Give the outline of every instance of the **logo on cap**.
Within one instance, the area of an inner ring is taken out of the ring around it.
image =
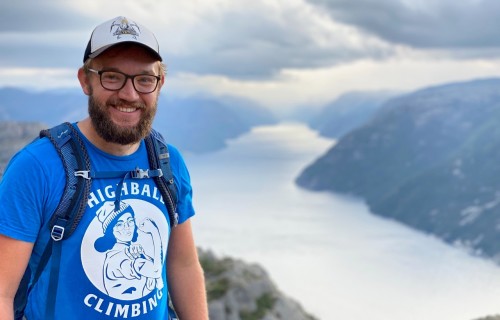
[[[130,22],[124,17],[122,18],[114,21],[111,25],[110,31],[114,30],[113,35],[118,37],[116,39],[120,39],[122,35],[131,35],[135,40],[140,33],[140,29],[138,25],[132,22],[128,23]]]

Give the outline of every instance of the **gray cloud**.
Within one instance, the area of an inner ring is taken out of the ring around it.
[[[500,9],[500,2],[496,0],[440,0],[416,1],[390,0],[306,0],[312,3],[326,9],[333,19],[356,26],[381,38],[393,43],[405,44],[418,48],[487,48],[500,46],[500,20],[498,16]]]
[[[362,59],[384,59],[396,55],[393,44],[403,44],[422,49],[442,49],[442,54],[452,55],[457,58],[483,57],[487,58],[494,57],[500,49],[500,20],[495,16],[500,10],[500,0],[423,0],[419,1],[401,0],[308,0],[304,3],[297,2],[293,4],[277,3],[261,0],[243,5],[236,3],[217,7],[213,6],[206,10],[199,4],[198,10],[178,12],[190,18],[172,23],[165,16],[165,12],[177,7],[174,3],[165,2],[153,12],[146,4],[137,3],[137,14],[141,16],[139,20],[156,31],[171,74],[182,72],[223,75],[230,77],[259,79],[276,75],[281,70],[288,68],[320,68]],[[76,9],[63,0],[38,1],[32,0],[0,2],[0,67],[78,67],[91,29],[103,20],[94,13]],[[113,8],[111,16],[117,15],[113,5],[108,5]],[[92,8],[100,4],[90,1]],[[133,2],[127,2],[130,13],[130,7]]]
[[[368,42],[352,44],[349,33],[325,28],[320,24],[315,25],[315,15],[304,15],[299,12],[288,12],[270,13],[255,11],[229,11],[212,21],[208,21],[195,32],[190,33],[190,41],[193,50],[187,54],[179,55],[174,54],[170,56],[171,66],[170,70],[180,70],[204,74],[222,74],[238,78],[257,78],[270,76],[285,68],[312,68],[328,66],[368,57],[381,58],[393,55],[392,49],[380,43],[372,43]]]
[[[61,0],[33,1],[34,0],[19,0],[17,1],[4,1],[0,2],[0,27],[1,33],[14,32],[20,32],[41,33],[49,31],[60,30],[62,29],[67,30],[78,28],[84,18],[82,14],[73,10],[67,6],[68,2]]]
[[[59,0],[36,1],[32,0],[21,0],[17,1],[0,1],[0,67],[22,67],[57,68],[78,67],[81,63],[86,44],[93,25],[99,21],[76,10],[70,6],[68,1]]]
[[[327,20],[319,23],[317,14],[309,4],[302,4],[298,7],[284,4],[278,6],[261,1],[248,5],[243,9],[239,4],[231,4],[217,10],[190,12],[183,12],[184,15],[192,15],[194,23],[180,24],[162,24],[162,10],[169,9],[175,6],[166,4],[150,15],[143,15],[154,21],[160,43],[171,73],[188,72],[199,74],[215,74],[238,78],[260,78],[272,76],[284,68],[313,68],[333,65],[365,57],[383,58],[392,55],[392,49],[381,42],[359,41],[351,41],[352,34],[344,30],[337,30],[338,26],[332,26],[333,22]],[[78,12],[62,0],[40,1],[22,0],[15,3],[7,1],[0,4],[0,66],[37,67],[78,67],[91,28],[102,21]],[[170,38],[180,34],[181,38],[176,45],[170,42]],[[138,4],[139,12],[147,8]],[[175,45],[182,46],[181,50]]]

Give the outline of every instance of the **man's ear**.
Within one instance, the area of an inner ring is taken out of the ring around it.
[[[165,78],[165,75],[163,75],[159,81],[158,88],[158,90],[160,90],[164,84],[166,76]]]
[[[82,88],[83,92],[87,95],[90,95],[91,91],[89,82],[90,80],[87,75],[87,74],[83,68],[80,68],[78,71],[78,79]]]

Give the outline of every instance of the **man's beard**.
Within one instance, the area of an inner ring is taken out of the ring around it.
[[[100,137],[107,142],[125,145],[136,143],[146,137],[151,131],[153,121],[157,108],[157,100],[149,109],[143,103],[128,103],[117,98],[113,100],[110,100],[105,104],[100,104],[94,99],[92,93],[89,97],[88,110],[93,126]],[[140,120],[135,126],[129,127],[122,127],[115,124],[110,117],[107,111],[108,107],[106,104],[116,105],[114,106],[134,107],[139,108],[142,112]]]

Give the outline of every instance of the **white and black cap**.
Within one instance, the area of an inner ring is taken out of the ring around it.
[[[162,61],[159,51],[158,41],[152,32],[145,27],[139,24],[134,21],[123,16],[120,16],[103,23],[96,27],[93,32],[86,48],[83,60],[84,64],[88,58],[94,58],[106,50],[117,44],[128,42],[138,44],[143,46],[151,51],[151,53],[157,57],[159,61]]]

